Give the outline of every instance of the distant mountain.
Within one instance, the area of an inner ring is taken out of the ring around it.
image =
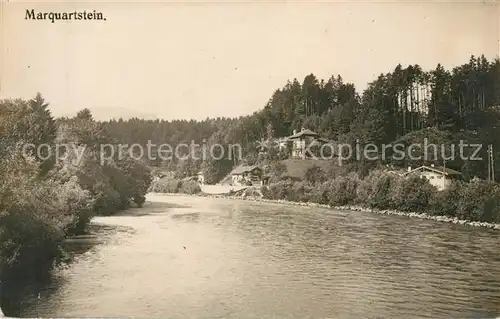
[[[118,119],[123,118],[121,119],[127,120],[133,118],[138,118],[142,119],[151,120],[161,119],[159,116],[152,114],[145,113],[130,109],[121,107],[97,107],[93,108],[89,108],[95,120],[101,121],[105,121],[113,119]],[[74,113],[70,113],[63,116],[71,117],[76,116],[77,112],[76,110]]]

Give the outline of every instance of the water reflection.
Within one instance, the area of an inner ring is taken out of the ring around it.
[[[99,218],[95,222],[113,226],[98,234],[101,244],[80,255],[68,269],[59,270],[41,301],[25,303],[20,313],[24,315],[61,316],[120,316],[194,318],[485,318],[500,314],[500,270],[497,266],[500,258],[496,252],[499,236],[498,232],[461,226],[390,216],[228,200],[176,196],[153,198],[154,202],[128,215]]]

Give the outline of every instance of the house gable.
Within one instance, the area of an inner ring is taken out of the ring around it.
[[[438,167],[432,167],[426,166],[424,165],[406,173],[405,175],[408,175],[418,173],[423,174],[421,173],[428,172],[432,172],[439,175],[443,175],[447,177],[454,176],[461,176],[461,173],[457,171],[448,168]]]

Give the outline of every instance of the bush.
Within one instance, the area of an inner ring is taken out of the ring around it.
[[[369,206],[370,204],[370,200],[372,192],[372,186],[368,180],[366,179],[362,179],[364,180],[360,180],[360,182],[356,190],[356,198],[355,203],[361,205]]]
[[[180,184],[179,190],[177,190],[181,193],[190,194],[197,194],[201,193],[201,188],[198,182],[194,181],[182,181]]]
[[[290,194],[292,193],[292,187],[294,183],[290,181],[282,181],[269,185],[267,193],[268,199],[281,200],[287,199],[290,198]]]
[[[0,280],[18,280],[22,278],[34,277],[35,280],[42,277],[62,256],[60,248],[65,235],[65,230],[77,212],[72,210],[74,204],[50,182],[40,181],[26,176],[20,175],[16,177],[12,176],[7,179],[0,192],[2,205],[0,213]]]
[[[462,186],[460,193],[460,199],[457,214],[458,218],[476,221],[486,221],[490,222],[499,221],[500,195],[499,185],[488,181],[472,181],[463,187]]]
[[[450,187],[442,191],[438,192],[434,192],[431,198],[428,210],[429,214],[445,216],[457,217],[457,215],[461,198],[462,187],[465,186],[460,182],[453,182]]]
[[[328,196],[329,200],[329,204],[333,206],[339,206],[346,205],[354,203],[356,198],[357,188],[360,182],[360,181],[356,173],[351,173],[346,176],[340,176],[331,182],[330,183],[330,191]]]
[[[394,208],[393,195],[392,189],[398,181],[398,177],[392,174],[385,172],[380,172],[376,171],[375,173],[368,176],[368,181],[371,185],[371,189],[369,193],[368,204],[370,207],[380,209],[387,209]]]
[[[112,214],[118,210],[123,206],[123,199],[118,192],[114,189],[107,183],[103,182],[98,182],[93,188],[93,211],[98,215],[108,216]]]
[[[181,181],[173,178],[163,178],[153,182],[151,186],[151,190],[152,192],[163,193],[178,193],[181,185]]]
[[[320,167],[315,165],[315,166],[308,168],[305,174],[305,181],[313,185],[324,183],[327,179],[327,175]]]
[[[324,205],[329,204],[330,184],[329,182],[325,182],[312,188],[311,195],[311,200],[312,202]]]
[[[312,189],[313,189],[308,183],[302,182],[298,182],[300,183],[294,183],[290,192],[287,197],[287,200],[301,202],[309,202],[311,199]]]
[[[183,180],[185,181],[180,180],[170,177],[166,177],[153,182],[150,189],[152,192],[165,193],[175,193],[196,194],[201,193],[201,188],[198,182],[189,180]]]
[[[95,215],[92,209],[94,203],[89,192],[82,189],[78,183],[77,179],[75,176],[61,186],[58,196],[61,203],[66,206],[65,216],[71,216],[71,222],[67,226],[67,233],[72,234],[81,234],[85,233],[92,217]]]
[[[263,198],[268,199],[269,199],[269,187],[267,185],[263,185],[262,187],[261,185],[260,191],[263,197]]]
[[[271,183],[275,183],[280,181],[282,177],[285,173],[287,169],[286,170],[286,165],[285,165],[281,162],[273,162],[273,163],[269,165],[268,169],[265,171],[270,175],[269,182]]]
[[[393,196],[393,203],[395,204],[395,208],[401,211],[412,212],[427,211],[433,193],[436,193],[436,188],[431,185],[428,181],[417,176],[412,176],[408,178],[393,180],[393,188],[392,192]]]

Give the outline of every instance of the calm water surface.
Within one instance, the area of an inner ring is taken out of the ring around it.
[[[434,222],[391,216],[230,200],[158,195],[150,197],[145,208],[128,211],[121,216],[96,218],[94,222],[113,227],[114,231],[100,235],[102,242],[80,256],[67,268],[57,272],[52,284],[40,292],[40,298],[32,298],[24,307],[21,316],[70,317],[214,318],[490,318],[500,315],[500,269],[499,232]]]

